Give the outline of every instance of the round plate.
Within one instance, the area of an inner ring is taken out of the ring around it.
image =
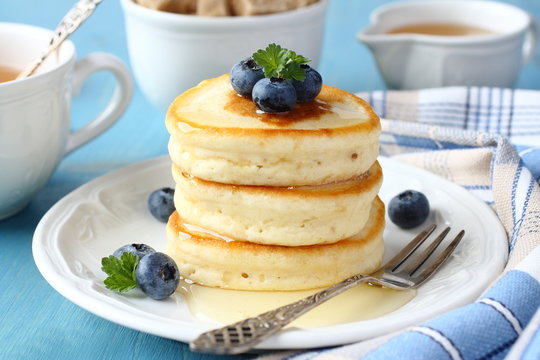
[[[100,259],[126,243],[145,243],[162,252],[166,246],[165,225],[155,220],[146,209],[146,200],[149,193],[158,188],[172,185],[169,157],[160,157],[124,168],[91,181],[66,196],[51,208],[38,224],[33,240],[33,255],[40,272],[54,289],[71,301],[94,314],[121,325],[152,334],[185,342],[189,342],[202,332],[215,328],[216,324],[193,317],[179,293],[159,302],[143,296],[127,296],[117,294],[105,288],[102,282],[106,276],[101,270]],[[452,227],[451,235],[455,235],[459,229],[466,229],[466,234],[459,247],[446,264],[427,283],[420,287],[414,299],[396,311],[375,319],[333,326],[310,329],[291,328],[272,337],[259,345],[259,349],[309,348],[344,344],[388,333],[418,323],[475,300],[502,271],[507,257],[507,244],[504,230],[494,212],[480,200],[462,188],[431,173],[385,158],[379,158],[384,172],[384,182],[380,194],[385,204],[397,193],[407,189],[416,189],[426,194],[431,204],[431,222]],[[385,231],[386,259],[396,253],[418,230],[401,230],[388,221]]]

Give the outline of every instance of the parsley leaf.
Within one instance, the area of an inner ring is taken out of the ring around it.
[[[104,281],[106,288],[120,293],[129,291],[137,286],[135,271],[139,262],[139,257],[133,253],[123,252],[120,259],[112,255],[102,258],[102,269],[108,276]]]
[[[310,62],[311,60],[297,54],[293,51],[283,48],[279,45],[272,43],[267,46],[265,50],[261,49],[255,52],[252,56],[256,63],[263,68],[265,76],[269,78],[272,77],[282,78],[286,80],[296,80],[303,81],[305,78],[305,72],[300,65]]]
[[[276,44],[272,43],[267,46],[265,50],[260,49],[252,55],[253,58],[257,64],[264,68],[265,77],[278,77],[287,61],[288,57],[287,50]]]
[[[304,80],[306,76],[305,74],[305,70],[300,66],[301,64],[295,62],[291,62],[286,65],[282,71],[282,77],[286,79],[291,79],[302,81]]]
[[[306,64],[311,61],[310,59],[306,58],[303,56],[297,54],[293,51],[292,50],[288,50],[289,54],[289,57],[292,63],[293,62],[300,64],[298,65],[305,64]]]

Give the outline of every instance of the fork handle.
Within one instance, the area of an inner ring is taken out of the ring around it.
[[[291,322],[317,306],[353,287],[361,283],[370,281],[378,283],[378,279],[371,276],[361,275],[357,274],[348,278],[337,284],[304,298],[297,301],[269,311],[254,317],[245,319],[218,329],[211,330],[200,335],[190,343],[190,348],[194,351],[218,354],[239,354],[249,350],[259,343],[276,333]]]

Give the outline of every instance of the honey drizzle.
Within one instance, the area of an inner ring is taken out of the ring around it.
[[[227,100],[224,107],[224,110],[243,116],[257,117],[260,121],[281,127],[285,127],[297,122],[308,120],[315,120],[320,119],[323,115],[328,114],[333,112],[331,105],[320,99],[296,104],[295,108],[288,112],[284,113],[270,113],[264,112],[258,109],[251,99],[238,95],[232,89],[227,95]]]

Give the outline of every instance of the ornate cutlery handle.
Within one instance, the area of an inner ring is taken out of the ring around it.
[[[31,75],[42,65],[46,58],[62,44],[66,38],[78,28],[93,12],[98,4],[104,0],[80,0],[64,17],[55,30],[48,46],[44,52],[32,63],[27,67],[18,75],[17,79],[24,78]]]
[[[195,351],[218,354],[237,354],[245,352],[251,349],[257,344],[276,333],[298,317],[319,305],[349,289],[363,282],[372,282],[379,283],[378,279],[371,276],[359,275],[355,275],[335,285],[295,302],[261,314],[218,329],[212,330],[202,334],[190,343],[190,348]]]

